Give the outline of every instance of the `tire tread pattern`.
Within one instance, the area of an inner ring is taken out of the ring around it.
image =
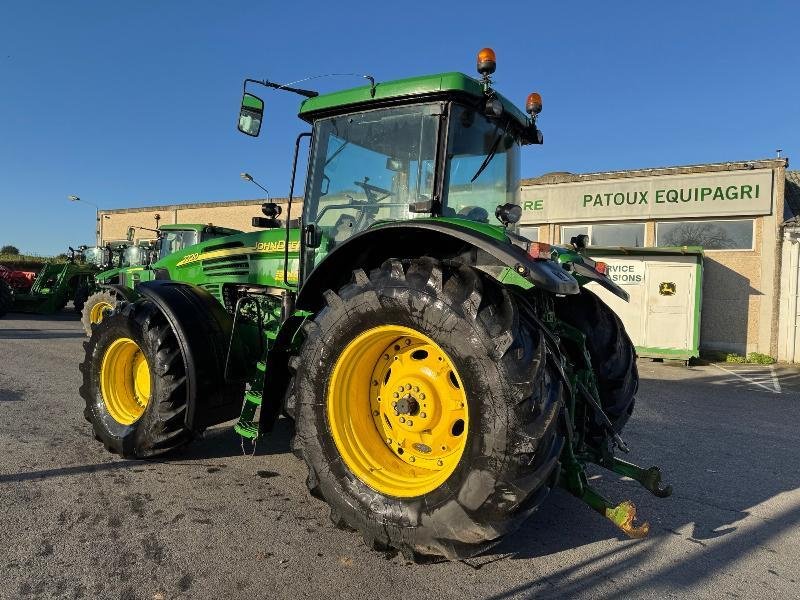
[[[325,292],[326,305],[305,329],[306,339],[296,360],[289,362],[295,378],[292,412],[297,419],[292,448],[308,465],[307,485],[312,496],[324,499],[329,505],[333,524],[359,530],[369,548],[394,549],[414,559],[437,556],[460,559],[481,553],[517,527],[536,509],[558,477],[558,459],[564,440],[560,417],[563,410],[563,384],[546,358],[547,349],[537,325],[523,317],[514,299],[504,287],[487,276],[459,263],[426,257],[410,260],[391,259],[365,277],[356,270],[351,282],[336,292]],[[328,432],[324,408],[326,380],[339,352],[353,336],[353,328],[405,320],[447,346],[452,359],[455,348],[462,366],[458,369],[467,384],[471,431],[463,459],[448,481],[424,497],[400,499],[384,496],[363,484],[343,464]]]

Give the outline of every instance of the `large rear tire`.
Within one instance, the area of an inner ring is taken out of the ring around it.
[[[377,549],[396,549],[413,558],[425,556],[468,557],[485,550],[521,524],[535,510],[558,478],[558,460],[564,441],[560,423],[564,392],[562,383],[548,360],[543,333],[518,310],[515,301],[500,284],[461,264],[425,258],[401,261],[391,260],[368,275],[357,269],[350,285],[325,294],[327,305],[306,328],[306,341],[290,365],[295,370],[293,408],[297,420],[294,449],[307,463],[309,491],[329,503],[333,523],[360,531],[368,546]]]
[[[558,318],[578,329],[586,336],[586,343],[595,373],[602,408],[613,424],[616,432],[620,433],[633,412],[639,380],[635,349],[620,319],[604,302],[588,289],[583,288],[580,294],[562,297],[556,303],[556,313]]]
[[[80,367],[83,377],[80,393],[85,401],[84,415],[93,427],[95,435],[108,450],[127,458],[141,458],[159,455],[187,444],[195,435],[184,425],[187,402],[185,367],[176,337],[165,317],[154,304],[146,300],[138,300],[106,316],[92,330],[90,339],[84,343],[85,358]]]
[[[4,280],[0,279],[0,319],[11,310],[13,303],[13,292],[8,283]]]

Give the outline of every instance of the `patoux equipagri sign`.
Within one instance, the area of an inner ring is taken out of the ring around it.
[[[736,215],[768,215],[772,209],[772,169],[623,178],[554,184],[534,185],[522,188],[523,223],[584,222],[588,221],[694,217],[716,217]]]

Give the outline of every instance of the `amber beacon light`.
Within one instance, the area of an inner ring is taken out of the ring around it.
[[[477,55],[477,69],[478,73],[484,76],[488,76],[495,72],[496,68],[496,56],[494,50],[490,48],[482,48]]]
[[[542,99],[540,93],[533,92],[528,95],[526,101],[526,111],[531,115],[537,115],[541,112],[542,108]]]

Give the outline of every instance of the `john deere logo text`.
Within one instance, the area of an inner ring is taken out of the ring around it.
[[[281,240],[282,241],[260,242],[256,243],[256,251],[259,252],[267,252],[265,253],[283,251],[285,248],[285,241]],[[289,251],[299,251],[299,241],[291,241],[289,244]]]

